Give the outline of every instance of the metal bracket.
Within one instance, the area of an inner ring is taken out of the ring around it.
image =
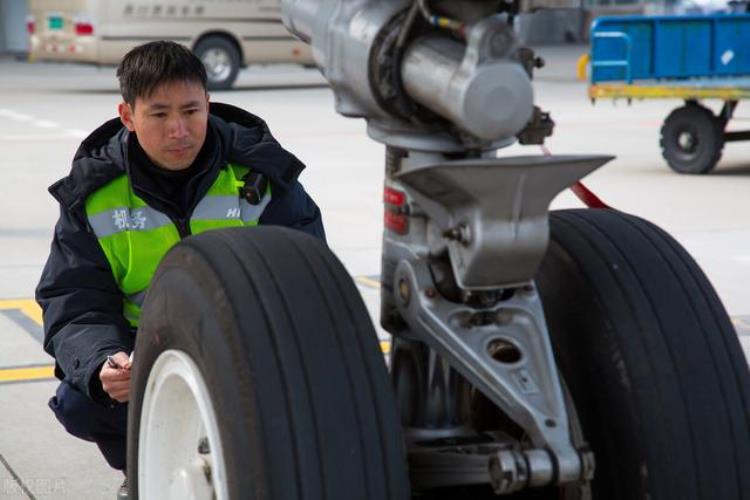
[[[400,313],[420,340],[428,344],[451,363],[457,370],[528,432],[534,446],[551,450],[557,459],[560,482],[576,480],[580,477],[581,465],[578,454],[571,444],[567,415],[545,322],[540,298],[533,286],[528,286],[518,292],[510,299],[492,308],[478,310],[462,304],[451,303],[428,291],[435,287],[427,265],[423,260],[402,260],[397,266],[393,284]]]
[[[548,240],[548,208],[553,198],[561,191],[611,159],[611,156],[554,156],[527,156],[500,158],[482,158],[430,164],[406,169],[395,175],[394,179],[403,184],[409,194],[433,223],[432,254],[440,253],[439,245],[447,246],[456,279],[460,287],[469,290],[487,290],[520,285],[532,280],[546,251]]]

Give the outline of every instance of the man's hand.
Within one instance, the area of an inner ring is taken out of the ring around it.
[[[118,352],[111,357],[121,368],[114,368],[110,366],[109,362],[105,362],[100,371],[99,377],[101,381],[103,390],[114,400],[123,403],[128,401],[129,397],[129,393],[131,372],[131,365],[128,354],[124,352]]]

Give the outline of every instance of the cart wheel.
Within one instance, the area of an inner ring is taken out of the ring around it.
[[[207,78],[208,90],[224,90],[230,88],[236,79],[241,65],[241,59],[239,51],[233,42],[223,36],[208,36],[196,45],[194,52],[206,68]]]
[[[704,174],[710,172],[718,162],[721,157],[724,144],[724,128],[722,123],[708,108],[695,104],[690,104],[672,111],[665,121],[661,131],[660,144],[663,156],[673,170],[679,173],[690,174]]]
[[[409,493],[401,433],[387,372],[372,323],[357,290],[344,268],[322,243],[302,233],[286,229],[261,227],[212,231],[178,244],[163,260],[149,290],[136,343],[129,415],[128,450],[128,476],[133,497],[144,499],[342,499],[406,499]]]
[[[750,374],[733,326],[710,283],[687,252],[665,232],[644,220],[615,211],[594,209],[551,212],[551,242],[537,279],[559,367],[570,389],[586,439],[594,450],[597,464],[592,497],[598,500],[638,499],[725,500],[750,499]]]

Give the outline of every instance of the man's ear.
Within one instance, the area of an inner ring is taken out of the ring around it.
[[[130,105],[125,102],[121,102],[118,106],[118,111],[121,121],[126,128],[132,133],[135,129],[133,119],[133,111]]]

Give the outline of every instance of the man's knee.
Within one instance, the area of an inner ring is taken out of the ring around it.
[[[114,469],[125,470],[127,419],[127,405],[118,405],[111,407],[101,405],[93,401],[63,380],[59,386],[54,397],[49,400],[49,406],[68,433],[79,438],[96,443],[107,461]]]
[[[109,422],[109,420],[117,420],[118,415],[107,408],[95,402],[77,390],[64,380],[58,387],[56,395],[49,400],[49,406],[65,429],[71,434],[79,438],[89,441],[95,441],[95,434],[106,433],[112,433],[113,429],[119,427],[118,422]]]

